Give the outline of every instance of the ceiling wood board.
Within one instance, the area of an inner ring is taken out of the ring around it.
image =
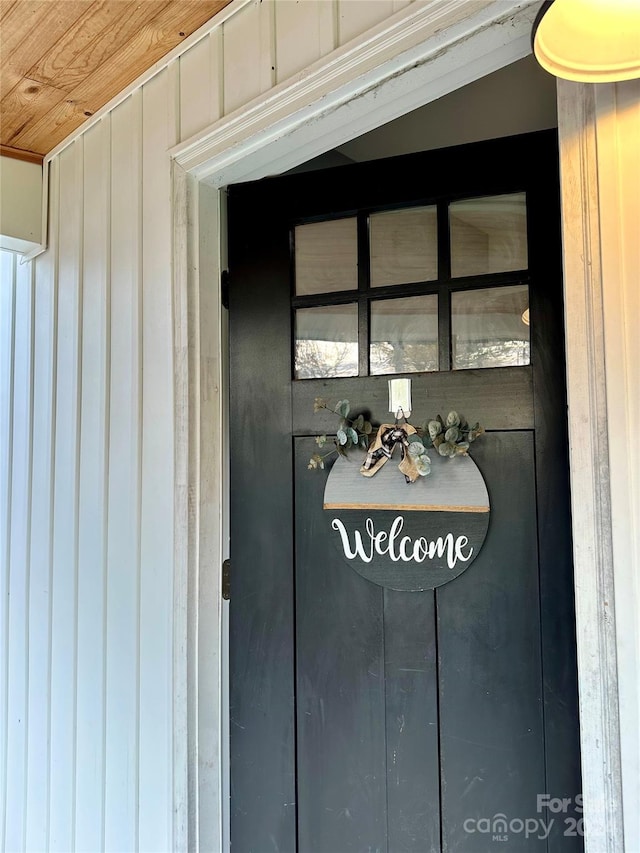
[[[63,91],[24,76],[17,85],[0,101],[0,112],[2,119],[2,143],[10,144],[25,128],[28,124],[31,116],[35,113],[46,115],[52,109],[66,96]]]
[[[117,51],[167,8],[168,3],[157,0],[153,3],[121,2],[116,3],[112,2],[94,3],[91,8],[31,69],[33,76],[69,93],[82,83]]]
[[[231,0],[0,0],[0,141],[4,147],[45,155],[87,119],[228,4]]]
[[[16,4],[18,0],[5,0],[0,6],[0,24],[8,13]]]
[[[88,2],[75,2],[75,0],[62,0],[62,2],[47,2],[47,0],[19,0],[12,5],[8,13],[0,22],[0,93],[2,97],[18,83],[22,77],[27,76],[30,68],[44,55],[51,45],[55,44],[76,21],[92,4]]]

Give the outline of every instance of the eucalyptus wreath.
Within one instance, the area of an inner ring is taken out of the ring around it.
[[[477,423],[471,427],[465,417],[451,410],[444,420],[439,413],[434,419],[426,421],[408,436],[408,454],[413,457],[418,473],[422,476],[427,476],[431,470],[431,462],[427,451],[434,448],[440,456],[451,458],[460,455],[467,455],[471,444],[486,431]],[[316,452],[309,458],[308,469],[313,470],[325,469],[325,460],[335,454],[345,457],[350,449],[357,447],[368,450],[374,431],[373,425],[360,414],[355,418],[350,418],[350,404],[348,400],[340,400],[332,408],[326,399],[318,397],[314,402],[314,413],[324,409],[339,417],[339,424],[335,436],[324,434],[316,436],[315,440],[318,448],[323,448],[330,443],[334,446],[323,454]]]
[[[332,409],[325,398],[316,397],[314,401],[314,414],[323,409],[335,414],[340,420],[335,436],[331,439],[325,434],[316,436],[315,441],[319,448],[324,448],[330,440],[334,444],[333,448],[323,454],[315,453],[310,457],[308,469],[325,469],[325,459],[335,454],[346,457],[348,451],[355,446],[367,450],[373,429],[373,425],[360,414],[354,419],[349,419],[350,409],[350,404],[348,400],[340,400]]]

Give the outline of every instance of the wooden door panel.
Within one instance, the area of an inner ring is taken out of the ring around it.
[[[439,838],[439,795],[437,703],[433,593],[419,596],[383,589],[361,577],[340,559],[330,539],[330,530],[323,504],[325,478],[307,470],[307,462],[316,445],[311,439],[295,438],[296,579],[297,640],[298,796],[301,850],[315,851],[386,850],[387,836],[394,849],[424,852]]]
[[[440,827],[440,784],[438,768],[438,703],[436,673],[437,652],[433,592],[416,593],[384,589],[387,768],[388,813],[388,849],[416,853],[439,849]]]
[[[382,588],[369,583],[355,573],[345,572],[330,544],[322,508],[324,477],[313,478],[306,467],[315,443],[308,439],[295,439],[296,472],[295,503],[297,645],[298,799],[300,849],[353,851],[385,849],[386,827],[384,641]]]
[[[418,414],[433,417],[439,412],[445,415],[452,408],[459,410],[483,424],[486,429],[499,430],[533,429],[534,424],[533,384],[532,367],[516,367],[420,374],[402,374],[412,380],[413,400],[429,400]],[[372,376],[295,382],[292,386],[293,430],[294,435],[307,435],[335,429],[335,419],[331,413],[322,411],[314,413],[313,400],[319,396],[332,400],[349,399],[355,412],[366,408],[377,418],[385,421],[389,418],[387,377]]]
[[[231,420],[230,467],[233,484],[230,490],[230,529],[232,565],[236,568],[231,579],[230,624],[230,714],[231,818],[235,850],[258,851],[271,847],[285,853],[296,851],[295,705],[294,660],[293,542],[291,535],[281,535],[293,512],[291,480],[290,394],[282,391],[290,386],[290,337],[289,288],[282,287],[281,264],[283,257],[286,271],[288,244],[286,233],[279,243],[277,231],[255,230],[254,234],[265,239],[253,247],[262,259],[258,268],[249,262],[239,269],[244,287],[234,289],[230,315],[230,398]]]
[[[501,813],[511,817],[536,816],[536,795],[545,788],[543,697],[539,603],[539,573],[537,543],[533,435],[529,432],[488,433],[474,448],[474,458],[484,475],[491,501],[491,519],[484,547],[470,568],[458,578],[437,590],[440,691],[443,849],[485,853],[491,844],[491,836],[467,831],[477,826],[464,821],[491,818]],[[541,840],[513,838],[516,850],[547,849]]]
[[[464,830],[466,820],[535,813],[537,793],[545,791],[543,703],[535,492],[532,433],[524,432],[492,432],[474,447],[474,459],[483,471],[490,495],[493,520],[483,550],[467,572],[435,592],[407,593],[381,589],[360,576],[336,555],[322,503],[325,475],[307,471],[307,461],[316,446],[312,439],[295,438],[296,585],[297,635],[298,805],[301,850],[316,851],[377,849],[388,836],[389,850],[439,850],[441,830],[443,850],[486,852],[487,836]],[[542,849],[543,840],[532,836],[521,849]],[[517,620],[504,620],[505,613],[518,613]]]

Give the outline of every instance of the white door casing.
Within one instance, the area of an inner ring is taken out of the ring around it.
[[[640,169],[640,80],[596,86],[558,80],[558,103],[564,256],[565,316],[575,583],[583,774],[588,851],[640,850],[640,728],[638,691],[640,682],[639,582],[640,461],[632,435],[640,413],[640,347],[636,327],[640,309],[637,284],[640,273],[640,248],[638,244]]]

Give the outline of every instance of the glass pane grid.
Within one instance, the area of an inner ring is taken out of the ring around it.
[[[356,302],[348,304],[299,309],[295,311],[294,375],[296,379],[324,378],[358,376],[358,307]]]
[[[518,285],[453,292],[451,302],[451,328],[452,370],[529,365],[530,361],[529,289],[527,285]]]
[[[526,193],[516,193],[469,199],[453,202],[449,205],[449,218],[451,253],[451,274],[452,278],[513,271],[526,269],[528,265]]]
[[[295,379],[351,377],[361,375],[383,375],[531,364],[528,316],[529,289],[526,283],[513,284],[513,274],[527,269],[526,193],[515,193],[368,214],[368,230],[360,230],[360,247],[358,243],[358,222],[364,214],[295,226],[294,373]],[[444,243],[438,255],[438,209]],[[359,304],[364,311],[358,324]],[[358,282],[358,256],[362,265]],[[450,262],[451,278],[447,277]]]
[[[438,295],[429,295],[371,301],[370,309],[370,375],[438,371]]]
[[[371,288],[435,280],[438,276],[437,212],[436,206],[428,206],[373,213],[369,217],[369,230],[370,284]]]
[[[357,241],[357,220],[355,216],[341,219],[330,220],[296,226],[294,232],[295,258],[295,293],[299,296],[329,293],[357,289],[358,285]]]

